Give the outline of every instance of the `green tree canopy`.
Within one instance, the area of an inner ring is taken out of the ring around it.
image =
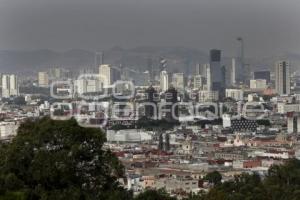
[[[142,193],[137,196],[136,197],[134,200],[176,200],[176,198],[174,197],[170,197],[165,190],[161,189],[157,190],[151,190],[149,189]]]
[[[207,180],[208,182],[213,184],[216,185],[220,183],[221,183],[222,177],[222,176],[218,171],[214,171],[209,173],[204,177],[204,180]]]
[[[18,131],[18,135],[8,145],[1,145],[0,150],[0,199],[110,199],[114,196],[116,197],[112,199],[127,199],[131,195],[119,186],[117,179],[122,176],[124,171],[122,165],[112,153],[102,148],[106,138],[100,129],[80,127],[74,119],[66,121],[54,121],[48,118],[45,118],[34,122],[29,121],[21,125]]]

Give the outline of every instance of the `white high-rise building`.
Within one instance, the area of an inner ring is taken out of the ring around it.
[[[207,77],[206,75],[207,79],[207,85],[206,83],[207,87],[207,91],[211,91],[212,90],[212,86],[211,73],[211,69],[209,64],[206,69],[207,71]]]
[[[120,72],[115,68],[110,65],[106,64],[103,64],[99,66],[99,70],[100,80],[103,82],[103,86],[106,87],[110,86],[110,85],[114,84],[115,81],[120,80]]]
[[[174,73],[172,77],[172,84],[176,89],[183,90],[184,88],[184,74],[182,73]]]
[[[109,65],[103,64],[99,66],[99,72],[100,78],[103,82],[104,87],[106,87],[112,84],[111,75],[111,66]]]
[[[202,89],[203,83],[203,77],[201,75],[197,75],[195,76],[194,77],[194,89]]]
[[[232,60],[231,76],[231,85],[236,85],[236,61],[234,57]]]
[[[208,76],[207,71],[209,67],[210,69],[210,64],[204,64],[202,67],[202,74],[201,75],[206,78],[207,78],[207,74]]]
[[[49,85],[49,80],[48,73],[46,72],[39,72],[38,75],[38,83],[39,87],[48,87]]]
[[[13,74],[9,75],[2,75],[2,97],[6,97],[7,98],[11,96],[18,96],[19,94],[19,88],[17,76]]]
[[[278,61],[275,66],[275,86],[276,90],[279,95],[289,95],[290,93],[290,65],[288,61]]]
[[[201,71],[202,73],[201,68],[202,68],[200,64],[198,64],[200,63],[196,64],[196,75],[201,75]]]
[[[10,91],[9,86],[10,88],[9,84],[10,85],[9,75],[2,75],[2,97],[10,97]]]
[[[162,92],[164,92],[168,90],[169,86],[169,79],[167,71],[161,71],[160,76],[160,88]]]

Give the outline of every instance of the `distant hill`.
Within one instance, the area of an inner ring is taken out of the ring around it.
[[[151,58],[154,68],[158,68],[160,58],[163,57],[168,61],[168,71],[173,72],[177,72],[194,73],[196,63],[208,63],[208,52],[202,51],[197,49],[181,47],[159,47],[143,46],[130,49],[124,49],[120,47],[115,47],[104,51],[104,57],[105,63],[113,64],[118,66],[121,64],[126,67],[141,71],[147,70],[148,59]],[[74,49],[63,52],[59,52],[46,49],[43,50],[23,51],[4,50],[0,51],[0,73],[5,73],[16,72],[24,74],[30,74],[39,70],[47,69],[50,67],[57,66],[76,70],[82,68],[95,67],[94,60],[95,52],[79,49]],[[282,55],[259,59],[249,58],[245,61],[251,65],[252,70],[273,69],[274,61],[281,59],[288,59],[292,61],[293,66],[296,70],[300,65],[300,54],[287,53]],[[231,64],[231,58],[225,57],[223,59],[223,64],[230,66]]]

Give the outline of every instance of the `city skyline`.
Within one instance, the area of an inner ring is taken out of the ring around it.
[[[299,21],[300,0],[75,0],[0,0],[0,199],[38,200],[42,199],[105,200],[237,200],[246,199],[267,200],[300,199],[300,70],[300,25]]]

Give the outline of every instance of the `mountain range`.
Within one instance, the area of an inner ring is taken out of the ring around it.
[[[116,47],[103,51],[105,63],[112,64],[117,66],[121,65],[135,70],[144,71],[148,69],[147,66],[151,57],[154,68],[159,65],[159,61],[162,57],[167,60],[167,70],[171,72],[183,72],[191,74],[195,71],[195,65],[198,63],[203,64],[208,62],[208,52],[196,49],[183,47],[160,47],[143,46],[130,49],[124,49],[120,47]],[[61,67],[73,70],[78,70],[82,68],[96,68],[95,63],[95,52],[81,49],[74,49],[62,52],[45,49],[40,50],[25,51],[17,50],[0,50],[0,73],[11,73],[32,74],[33,72],[45,70],[54,67]],[[287,59],[291,61],[294,69],[299,69],[300,63],[300,54],[290,53],[286,53],[281,55],[276,55],[271,57],[253,58],[246,58],[246,63],[249,63],[252,71],[259,70],[271,69],[276,60]],[[223,56],[222,61],[224,65],[229,66],[231,65],[231,58],[229,57]]]

